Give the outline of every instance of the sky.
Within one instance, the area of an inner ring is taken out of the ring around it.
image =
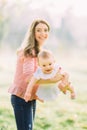
[[[79,43],[81,46],[85,46],[87,42],[87,4],[87,0],[1,0],[3,4],[3,1],[7,2],[6,4],[9,9],[10,9],[10,5],[12,8],[17,6],[17,8],[12,10],[13,11],[15,11],[14,17],[16,14],[16,18],[21,17],[17,20],[21,20],[24,16],[23,22],[22,20],[21,25],[29,24],[29,21],[31,24],[31,21],[38,17],[45,18],[48,20],[49,24],[53,26],[55,28],[61,27],[63,15],[67,20],[67,25],[71,32],[74,38],[76,39],[78,45]],[[30,8],[33,13],[32,15],[28,16],[28,11],[30,11]],[[19,12],[19,6],[22,10],[22,14],[20,15],[21,10]],[[14,20],[13,18],[14,22],[16,19]],[[20,25],[19,28],[21,27]],[[1,2],[0,3],[1,5]]]
[[[48,9],[51,13],[55,14],[55,13],[59,14],[58,13],[60,14],[65,12],[65,10],[68,10],[66,9],[71,8],[72,9],[72,13],[77,16],[79,17],[82,16],[87,16],[87,3],[86,5],[87,0],[31,0],[31,7],[35,9],[36,8],[40,8],[44,7]],[[23,2],[27,2],[27,0],[22,0]]]
[[[86,5],[87,0],[18,0],[19,1],[15,0],[7,0],[9,4],[16,2],[19,2],[20,4],[20,2],[24,4],[24,3],[28,3],[30,1],[30,6],[31,4],[32,9],[43,8],[44,6],[46,10],[47,9],[53,14],[57,14],[55,13],[63,14],[69,7],[71,9],[73,14],[79,17],[82,17],[87,16],[87,3]]]

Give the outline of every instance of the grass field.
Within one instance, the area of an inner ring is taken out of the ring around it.
[[[71,101],[70,96],[68,92],[67,95],[65,95],[61,93],[60,94],[58,98],[55,102],[47,102],[43,103],[37,102],[37,108],[35,121],[34,126],[34,130],[87,130],[87,53],[83,52],[79,53],[74,53],[69,56],[68,54],[66,55],[61,55],[61,60],[60,57],[57,57],[58,61],[60,60],[60,62],[63,66],[65,70],[67,70],[70,74],[70,80],[71,80],[76,92],[76,99]],[[10,102],[10,94],[8,94],[8,89],[11,83],[13,76],[14,72],[14,68],[16,59],[14,52],[8,52],[8,51],[4,53],[0,52],[0,61],[1,59],[0,66],[0,130],[16,130],[15,122],[13,114],[13,111]]]

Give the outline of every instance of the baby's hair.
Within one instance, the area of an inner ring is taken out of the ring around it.
[[[51,51],[47,50],[44,50],[40,51],[38,55],[38,59],[41,58],[46,58],[53,57],[53,55]]]

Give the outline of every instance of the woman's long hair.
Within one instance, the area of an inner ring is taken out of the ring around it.
[[[24,55],[26,56],[30,55],[28,56],[37,56],[37,55],[39,52],[39,47],[38,43],[35,38],[35,27],[40,23],[46,24],[48,28],[48,32],[50,29],[50,28],[47,22],[43,20],[35,20],[32,24],[26,35],[26,36],[22,45],[25,47],[23,47],[24,49]],[[34,51],[33,52],[33,50],[34,50]]]

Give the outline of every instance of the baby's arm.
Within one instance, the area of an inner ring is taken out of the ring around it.
[[[30,100],[31,98],[32,91],[34,86],[38,80],[34,77],[32,77],[29,83],[25,93],[24,98],[26,102]]]

